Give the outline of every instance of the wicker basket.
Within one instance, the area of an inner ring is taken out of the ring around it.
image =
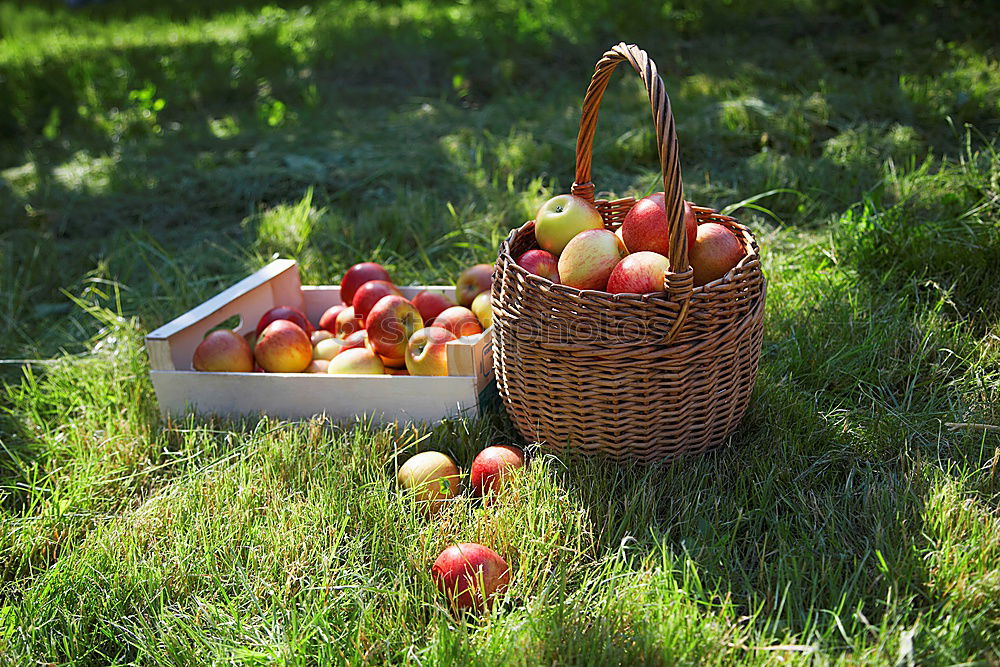
[[[652,106],[670,225],[670,268],[665,277],[665,292],[644,295],[618,294],[574,289],[529,273],[514,262],[523,252],[536,247],[533,220],[513,231],[500,246],[492,290],[494,317],[494,360],[498,389],[513,422],[523,437],[559,451],[567,449],[641,461],[656,461],[706,450],[724,443],[744,414],[755,379],[761,346],[766,285],[759,261],[758,247],[751,232],[732,218],[703,207],[695,207],[699,222],[717,222],[734,231],[746,247],[746,256],[727,275],[702,287],[693,287],[683,223],[683,194],[675,127],[668,97],[653,61],[635,45],[619,44],[604,54],[598,63],[585,97],[576,152],[576,179],[571,192],[594,202],[608,229],[617,230],[635,199],[595,200],[591,172],[592,146],[600,100],[617,63],[627,61],[643,79]]]

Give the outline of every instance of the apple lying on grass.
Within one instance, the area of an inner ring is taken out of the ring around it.
[[[460,306],[454,306],[444,311],[437,316],[434,321],[434,326],[446,329],[458,337],[473,335],[482,333],[483,329],[481,324],[475,314],[467,308]]]
[[[267,325],[258,337],[254,350],[254,356],[258,365],[268,372],[298,373],[304,371],[313,359],[313,349],[308,336],[303,329],[289,320],[278,319]]]
[[[344,304],[349,306],[353,304],[353,300],[356,290],[365,283],[371,280],[381,280],[392,282],[391,278],[386,269],[379,264],[372,262],[364,262],[352,266],[345,273],[341,281],[340,294]]]
[[[456,282],[456,295],[459,305],[469,307],[477,295],[491,289],[494,266],[490,264],[477,264],[463,271]]]
[[[430,326],[433,319],[442,312],[456,304],[441,292],[428,290],[423,290],[412,298],[412,303],[417,309],[423,319],[426,326]]]
[[[424,327],[422,318],[416,308],[402,296],[388,295],[379,300],[367,317],[365,329],[367,330],[369,345],[372,350],[382,357],[403,361],[406,354],[407,344],[414,332]]]
[[[604,228],[603,221],[597,209],[585,199],[569,194],[563,194],[551,198],[542,204],[535,215],[535,237],[540,248],[558,256],[573,237],[586,230]]]
[[[579,289],[604,290],[612,271],[627,253],[625,247],[614,233],[603,228],[583,231],[571,239],[564,249],[558,260],[558,270],[561,283]]]
[[[209,333],[196,348],[193,357],[193,368],[198,371],[217,372],[252,372],[254,367],[254,357],[252,349],[244,337],[230,330],[220,329]]]
[[[258,322],[256,332],[259,337],[266,327],[273,322],[279,320],[287,320],[292,322],[299,326],[302,330],[308,334],[314,329],[305,315],[301,310],[289,306],[279,305],[265,312]]]
[[[665,274],[669,267],[669,260],[664,256],[657,253],[646,251],[640,251],[628,255],[613,270],[608,280],[606,291],[613,294],[622,293],[644,294],[664,291]]]
[[[491,293],[487,291],[480,294],[473,300],[470,308],[477,318],[482,326],[483,330],[487,329],[492,325],[493,313],[492,308]]]
[[[366,321],[368,315],[377,303],[383,297],[392,295],[403,296],[398,288],[390,282],[382,280],[372,280],[361,285],[355,293],[353,300],[353,306],[355,315],[363,321]]]
[[[459,495],[461,491],[459,471],[455,462],[448,456],[438,451],[427,451],[416,454],[408,459],[399,469],[397,476],[397,482],[402,489],[412,492],[414,500],[430,515],[436,514],[443,506],[444,502]]]
[[[410,375],[419,376],[448,376],[447,343],[457,339],[454,333],[439,327],[425,327],[415,332],[409,339],[405,359],[405,365]]]
[[[697,237],[690,250],[690,261],[693,271],[693,279],[695,287],[704,285],[722,277],[738,263],[745,256],[745,250],[742,244],[731,230],[718,223],[706,223],[698,226]]]
[[[509,475],[512,470],[523,468],[525,464],[523,451],[518,447],[507,445],[495,445],[483,449],[476,457],[471,465],[470,484],[475,495],[484,496],[498,493],[503,487],[505,478]]]
[[[669,229],[666,214],[664,192],[655,193],[636,202],[626,215],[621,227],[621,237],[630,252],[648,251],[667,256],[669,252]],[[690,202],[684,201],[684,220],[688,249],[694,244],[698,225],[696,216]]]
[[[530,273],[547,279],[555,283],[559,283],[558,262],[558,258],[550,252],[540,249],[531,249],[522,254],[516,259],[516,263]]]
[[[385,368],[380,358],[373,352],[366,348],[354,348],[349,350],[345,350],[336,355],[329,363],[327,371],[330,374],[360,374],[379,375],[385,373]]]
[[[457,613],[468,611],[481,612],[491,606],[496,597],[508,588],[510,576],[510,567],[500,555],[488,547],[473,543],[461,543],[449,547],[442,552],[435,561],[431,570],[432,577],[440,590],[447,598],[452,609]]]

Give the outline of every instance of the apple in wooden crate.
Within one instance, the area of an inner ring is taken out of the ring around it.
[[[298,373],[304,371],[313,359],[313,349],[308,336],[301,327],[288,320],[278,319],[268,324],[257,338],[254,350],[254,356],[258,365],[268,372]]]
[[[628,254],[625,247],[614,233],[603,228],[583,231],[570,240],[559,257],[558,270],[561,283],[579,289],[604,290],[615,266]]]
[[[342,349],[344,343],[340,339],[334,338],[330,338],[322,340],[314,346],[312,355],[314,360],[324,360],[329,361],[335,357]]]
[[[669,254],[669,232],[663,191],[638,200],[626,215],[620,229],[621,237],[629,251],[633,253],[643,251],[655,252],[665,256]],[[691,248],[695,240],[697,227],[697,218],[689,202],[684,201],[684,222],[688,248]]]
[[[303,372],[305,373],[318,374],[324,374],[328,372],[329,361],[324,359],[313,359]]]
[[[426,326],[430,326],[433,319],[446,309],[456,305],[455,303],[441,292],[429,290],[424,290],[415,295],[412,301],[413,305],[417,308]]]
[[[498,493],[503,487],[505,477],[509,475],[512,470],[523,468],[525,464],[524,454],[520,448],[509,445],[494,445],[484,449],[477,455],[472,464],[470,475],[470,485],[475,495],[486,496],[492,493]]]
[[[410,337],[405,358],[405,365],[410,375],[419,376],[448,376],[447,343],[457,339],[454,333],[439,327],[426,327],[417,331]]]
[[[257,334],[259,337],[266,327],[273,322],[279,320],[285,320],[290,321],[297,325],[308,334],[314,329],[305,314],[300,310],[289,306],[279,305],[268,310],[259,320],[256,329]]]
[[[340,295],[345,305],[352,305],[356,290],[365,283],[371,280],[381,280],[392,282],[391,278],[387,270],[379,264],[372,262],[363,262],[352,266],[345,273],[341,281],[340,290]]]
[[[613,294],[624,293],[644,294],[664,291],[665,283],[665,275],[669,267],[669,260],[664,256],[657,253],[646,251],[640,251],[628,255],[613,270],[608,280],[606,291]]]
[[[495,265],[489,264],[477,264],[463,271],[456,282],[456,295],[459,305],[466,307],[470,306],[475,297],[482,292],[490,290],[492,285],[492,277]]]
[[[743,245],[731,230],[718,223],[706,223],[698,226],[697,237],[689,253],[695,286],[701,286],[718,279],[722,277],[738,263],[746,254]]]
[[[467,308],[460,306],[454,306],[444,311],[435,318],[434,322],[434,326],[443,328],[451,332],[458,337],[473,335],[482,333],[483,329],[481,324],[475,314]]]
[[[353,306],[355,315],[363,321],[366,321],[368,315],[381,298],[392,295],[399,296],[403,296],[398,288],[390,282],[382,280],[372,280],[361,285],[355,293],[353,300]]]
[[[492,325],[493,313],[492,309],[491,292],[483,292],[474,299],[470,308],[477,318],[484,331]]]
[[[573,237],[586,230],[604,228],[603,221],[597,209],[585,199],[569,194],[563,194],[551,198],[541,205],[535,216],[535,238],[540,248],[558,256]]]
[[[558,257],[548,251],[540,249],[530,249],[517,258],[516,263],[530,273],[534,274],[547,279],[555,283],[560,281],[558,270]]]
[[[503,593],[509,585],[510,575],[510,567],[502,557],[490,548],[476,543],[461,543],[449,547],[442,552],[435,561],[431,570],[432,577],[439,589],[447,598],[452,609],[458,613],[466,611],[482,612],[492,605],[497,596]]]
[[[336,305],[327,309],[321,316],[318,323],[320,330],[325,330],[331,332],[336,332],[336,323],[338,315],[348,307],[345,305]]]
[[[368,333],[369,346],[380,356],[403,361],[405,356],[408,342],[413,333],[423,327],[423,321],[417,309],[406,299],[401,296],[389,295],[379,300],[367,317],[365,329]]]
[[[314,347],[320,342],[324,340],[331,339],[335,337],[332,332],[322,328],[313,331],[310,335],[310,341]]]
[[[345,338],[352,334],[365,328],[365,324],[364,320],[356,316],[353,306],[349,306],[339,313],[337,317],[334,332],[337,337]]]
[[[443,507],[444,502],[459,495],[461,491],[460,477],[458,467],[450,457],[438,451],[427,451],[413,455],[397,471],[397,483],[402,489],[412,492],[416,502],[423,507],[428,514],[434,515]]]
[[[209,333],[196,348],[193,355],[193,368],[198,371],[217,372],[252,372],[254,367],[254,358],[253,351],[244,337],[230,330],[220,329]]]
[[[355,348],[344,350],[337,354],[329,363],[327,371],[330,374],[361,374],[382,375],[385,371],[385,366],[376,354],[367,348]]]

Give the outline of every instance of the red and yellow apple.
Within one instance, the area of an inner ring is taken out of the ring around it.
[[[377,302],[385,296],[393,295],[402,296],[402,294],[397,287],[388,281],[378,280],[373,280],[367,282],[358,288],[354,295],[353,304],[355,315],[365,322],[368,315]]]
[[[445,310],[436,317],[434,321],[434,326],[446,329],[458,337],[473,335],[482,333],[483,329],[477,317],[470,309],[460,306],[455,306]]]
[[[308,336],[303,329],[289,320],[278,319],[267,325],[257,339],[254,351],[256,361],[266,372],[295,373],[304,371],[313,359],[313,349]]]
[[[743,245],[731,230],[718,223],[706,223],[698,226],[697,238],[691,248],[689,255],[695,286],[701,286],[718,279],[722,277],[738,263],[746,254]]]
[[[604,290],[613,269],[627,254],[625,247],[614,233],[605,229],[595,229],[582,232],[569,241],[559,258],[558,269],[561,283],[579,289]]]
[[[550,252],[540,249],[531,249],[522,254],[516,259],[516,263],[530,273],[534,274],[547,279],[555,283],[559,283],[558,262],[558,258]]]
[[[196,348],[193,357],[193,368],[198,371],[217,372],[253,372],[254,358],[252,349],[244,337],[230,330],[220,329],[209,333]]]
[[[338,314],[348,307],[345,305],[336,305],[327,309],[321,316],[318,323],[320,330],[324,330],[332,332],[336,332],[336,322]]]
[[[382,357],[402,361],[406,354],[407,344],[413,333],[423,327],[423,321],[417,309],[407,300],[401,296],[389,295],[379,300],[367,317],[365,328],[368,333],[369,347]]]
[[[663,255],[647,251],[640,251],[628,255],[616,266],[609,277],[606,290],[611,294],[625,293],[644,294],[664,291],[665,274],[669,268],[669,260]]]
[[[334,338],[334,334],[332,332],[322,328],[319,328],[310,333],[310,341],[314,347],[321,341]]]
[[[669,232],[663,192],[655,193],[636,202],[626,215],[621,228],[622,239],[630,252],[651,251],[665,256],[669,256]],[[689,251],[695,240],[697,226],[697,218],[689,202],[684,201],[684,221]]]
[[[314,329],[308,319],[302,311],[296,308],[288,306],[277,306],[267,311],[260,319],[257,325],[256,332],[258,337],[268,325],[274,321],[279,320],[287,320],[296,324],[308,334]]]
[[[330,338],[321,341],[313,346],[313,352],[312,356],[314,360],[324,360],[328,361],[334,358],[343,348],[343,341],[336,338]]]
[[[484,330],[492,326],[493,314],[491,296],[491,292],[483,292],[474,299],[470,308],[477,318]]]
[[[349,306],[339,313],[337,317],[334,331],[335,335],[341,338],[345,338],[352,334],[365,328],[365,321],[356,316],[353,306]]]
[[[505,477],[509,475],[512,470],[524,467],[525,463],[523,451],[518,447],[507,445],[496,445],[485,448],[477,455],[472,464],[470,476],[470,482],[473,492],[480,496],[486,496],[492,493],[498,493],[503,487]]]
[[[491,290],[494,267],[492,264],[477,264],[467,269],[461,273],[456,283],[456,296],[459,305],[467,307],[471,304],[475,297],[482,292]]]
[[[439,314],[448,308],[456,305],[454,302],[442,293],[437,291],[423,290],[412,299],[412,303],[417,309],[423,319],[426,326],[430,326],[431,321]]]
[[[329,361],[324,359],[313,359],[312,361],[303,372],[305,373],[324,374],[328,372]]]
[[[439,327],[426,327],[417,331],[410,337],[405,358],[405,365],[410,375],[419,376],[448,376],[447,343],[457,339],[454,333]]]
[[[385,368],[379,357],[368,348],[355,348],[344,350],[337,354],[329,363],[327,371],[330,374],[363,374],[380,375],[385,372]]]
[[[535,237],[540,248],[558,256],[573,237],[585,230],[600,229],[604,227],[601,215],[593,205],[583,198],[568,194],[564,194],[553,197],[542,204],[535,216]]]
[[[439,590],[446,596],[453,611],[459,613],[466,611],[482,612],[491,606],[496,596],[501,594],[508,588],[510,576],[510,568],[506,561],[493,550],[483,545],[472,543],[461,543],[449,547],[440,554],[432,566],[431,574]]]
[[[367,347],[368,343],[367,332],[363,329],[354,332],[342,339],[338,339],[341,341],[341,351],[362,347]]]
[[[459,495],[461,488],[459,471],[455,463],[449,456],[437,451],[426,451],[410,457],[399,469],[397,476],[397,482],[401,488],[411,492],[416,502],[424,508],[427,513],[432,515],[438,512],[447,500]]]
[[[392,282],[389,274],[386,269],[379,264],[372,262],[364,262],[352,266],[345,273],[340,284],[340,294],[344,304],[349,306],[353,304],[353,300],[356,290],[365,283],[371,280],[381,280]]]

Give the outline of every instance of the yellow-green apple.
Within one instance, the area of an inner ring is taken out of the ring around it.
[[[442,293],[437,291],[423,290],[415,296],[412,300],[413,305],[417,308],[426,326],[430,326],[432,320],[439,314],[446,309],[455,305],[454,302]]]
[[[352,266],[345,273],[341,281],[340,294],[343,301],[348,306],[353,304],[353,300],[356,290],[363,284],[371,280],[383,280],[392,282],[389,273],[379,264],[371,262],[364,262]]]
[[[542,204],[535,216],[535,237],[540,248],[558,256],[572,238],[582,231],[593,229],[602,229],[604,225],[600,214],[594,206],[584,199],[570,194],[562,194],[554,197]]]
[[[343,341],[335,338],[330,338],[321,341],[313,346],[313,360],[320,359],[328,361],[335,357],[343,349]]]
[[[732,231],[718,223],[706,223],[698,226],[697,237],[689,254],[695,287],[704,285],[722,277],[738,263],[745,254],[745,249]]]
[[[369,347],[382,357],[402,361],[405,356],[408,342],[413,333],[424,326],[422,318],[416,308],[404,296],[388,295],[379,300],[367,317],[365,329],[368,333]]]
[[[301,310],[288,306],[277,306],[267,311],[260,319],[257,325],[256,332],[258,337],[268,325],[274,321],[279,320],[287,320],[296,324],[308,334],[314,329],[305,315]]]
[[[253,351],[244,337],[230,330],[220,329],[209,333],[196,348],[193,357],[193,368],[198,371],[219,372],[252,372],[254,365]]]
[[[352,334],[365,328],[364,320],[356,316],[353,306],[346,308],[338,314],[336,321],[334,333],[337,337],[344,338]]]
[[[436,317],[434,321],[434,326],[443,328],[460,337],[478,334],[484,331],[477,317],[470,309],[460,306],[455,306],[445,310]]]
[[[449,456],[437,451],[426,451],[410,457],[400,468],[397,474],[397,483],[403,489],[411,492],[417,503],[424,507],[425,511],[432,515],[438,512],[447,500],[456,497],[461,491],[459,471],[455,463]]]
[[[623,293],[643,294],[664,291],[665,274],[669,267],[669,260],[663,255],[647,251],[641,251],[628,255],[616,266],[608,280],[607,291],[612,294]]]
[[[454,333],[439,327],[426,327],[417,331],[410,337],[405,358],[405,365],[410,374],[416,376],[448,376],[447,342],[458,340]]]
[[[638,200],[626,215],[621,227],[622,239],[630,252],[651,251],[665,256],[669,255],[669,232],[663,191]],[[684,222],[689,250],[695,241],[697,226],[697,218],[689,202],[684,201]]]
[[[336,320],[339,313],[348,307],[345,305],[336,305],[327,309],[321,316],[318,323],[320,330],[324,330],[332,332],[336,332]]]
[[[494,268],[493,264],[477,264],[467,269],[461,273],[456,283],[456,295],[459,305],[468,307],[476,296],[484,291],[490,291],[492,284],[492,276]]]
[[[390,295],[403,296],[397,287],[388,281],[378,280],[373,280],[367,282],[358,288],[354,295],[353,304],[355,315],[365,322],[374,305],[382,298]]]
[[[579,289],[604,290],[615,266],[628,254],[625,247],[614,233],[605,229],[593,229],[581,232],[568,242],[558,260],[558,270],[561,283]]]
[[[472,464],[470,476],[470,483],[473,491],[476,495],[483,496],[498,492],[502,489],[505,477],[509,475],[512,470],[524,467],[525,461],[523,451],[518,447],[507,445],[496,445],[485,448],[477,455]]]
[[[449,547],[440,554],[432,566],[431,574],[439,590],[446,596],[453,611],[458,614],[467,611],[480,613],[491,606],[496,596],[501,594],[508,588],[510,576],[510,567],[502,557],[490,548],[476,543],[461,543]]]
[[[324,374],[328,372],[329,361],[324,359],[313,359],[312,361],[303,372],[317,374]]]
[[[334,333],[325,329],[321,328],[313,331],[310,335],[310,341],[314,347],[321,341],[334,338]]]
[[[254,351],[255,360],[267,372],[297,373],[303,371],[313,359],[312,348],[308,335],[301,327],[288,320],[278,319],[266,326],[257,339]]]
[[[366,348],[355,348],[339,352],[329,363],[327,371],[330,374],[364,374],[379,375],[384,373],[385,368],[378,355]]]
[[[493,315],[490,292],[484,292],[476,296],[472,303],[471,309],[478,319],[484,330],[489,328],[492,324]]]
[[[529,272],[547,279],[555,283],[559,283],[558,262],[558,258],[550,252],[540,249],[532,249],[527,251],[516,259],[516,263]]]

